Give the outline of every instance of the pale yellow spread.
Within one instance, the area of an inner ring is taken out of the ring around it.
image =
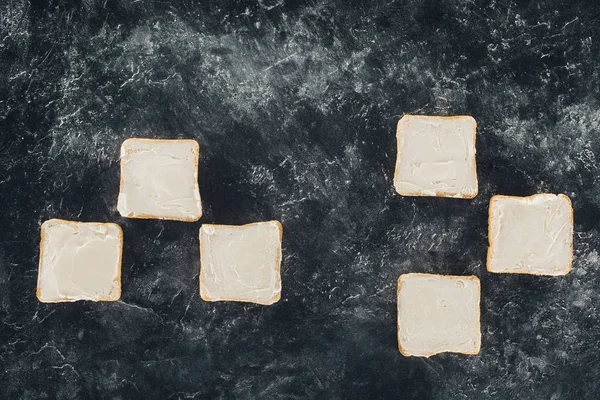
[[[406,356],[428,356],[443,352],[453,352],[475,354],[479,352],[481,340],[479,307],[480,295],[479,280],[475,277],[446,276],[423,274],[405,274],[400,277],[398,291],[398,338],[401,351]]]
[[[494,196],[490,203],[490,245],[488,257],[488,268],[490,272],[522,273],[542,275],[564,275],[570,270],[572,255],[573,227],[572,215],[573,211],[569,198],[563,195],[545,194],[539,194],[534,196],[524,197]]]
[[[42,226],[42,235],[40,269],[38,277],[38,297],[40,301],[45,302],[88,300],[117,300],[120,296],[120,273],[122,242],[122,234],[119,226],[111,223],[80,223],[58,220],[48,220]]]
[[[476,123],[474,119],[468,116],[452,117],[418,116],[406,115],[399,121],[397,130],[398,150],[394,183],[396,189],[399,194],[407,196],[434,196],[471,198],[476,196],[478,188],[475,159],[475,145]]]
[[[199,219],[202,213],[197,173],[198,143],[192,140],[168,140],[128,139],[123,144],[121,150],[121,188],[118,200],[118,210],[124,217],[153,218],[170,219],[192,221]]]
[[[209,301],[218,301],[223,300],[251,302],[269,305],[279,300],[281,291],[280,267],[281,257],[281,225],[276,221],[271,221],[238,226],[216,225],[203,225],[200,230],[201,256],[200,291],[202,299]]]

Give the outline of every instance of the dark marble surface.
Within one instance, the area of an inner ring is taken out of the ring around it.
[[[87,0],[76,2],[0,0],[0,398],[4,399],[213,399],[592,399],[600,394],[600,273],[599,268],[600,166],[600,4],[596,1],[437,0],[337,1],[213,1]],[[570,195],[575,209],[574,266],[569,276],[556,278],[488,274],[485,270],[488,201],[492,194],[526,195],[545,191]],[[40,223],[52,217],[86,221],[115,221],[124,228],[123,298],[115,303],[40,304],[35,297]],[[446,354],[425,359],[401,357],[396,344],[396,279],[406,271],[478,275],[482,283],[482,349],[478,357]],[[399,197],[393,190],[396,121],[405,113],[473,115],[478,120],[477,155],[480,190],[475,200]],[[270,219],[280,219],[284,227],[283,296],[275,306],[202,302],[198,292],[198,230],[201,222],[237,224]],[[116,210],[119,176],[119,145],[127,137],[196,138],[202,146],[199,177],[205,212],[199,223],[123,219]]]

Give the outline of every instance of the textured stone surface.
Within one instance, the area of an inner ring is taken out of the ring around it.
[[[598,392],[600,277],[599,265],[600,173],[600,6],[597,1],[330,1],[193,2],[88,0],[72,3],[0,1],[0,347],[0,397],[31,399],[239,398],[566,399],[594,398]],[[488,274],[485,269],[488,200],[494,194],[527,195],[539,192],[564,193],[572,199],[575,212],[574,260],[572,272],[560,278]],[[50,218],[119,223],[125,232],[121,301],[111,303],[40,304],[35,297],[40,224]],[[400,273],[476,274],[481,280],[482,349],[478,357],[445,354],[426,359],[402,357],[396,343],[396,282]],[[478,121],[477,156],[479,195],[473,200],[400,197],[393,191],[396,122],[404,114],[471,115]],[[237,224],[276,219],[283,223],[282,299],[272,306],[203,302],[198,294],[198,231],[200,223]],[[195,138],[201,146],[199,180],[205,214],[198,223],[122,219],[116,209],[119,186],[119,146],[126,137]]]

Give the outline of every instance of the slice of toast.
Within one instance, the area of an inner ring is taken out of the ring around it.
[[[528,197],[505,196],[497,195],[492,197],[490,201],[488,228],[488,235],[489,245],[487,259],[487,271],[495,273],[510,273],[557,276],[566,274],[571,270],[573,250],[573,209],[570,199],[562,194],[536,194]]]
[[[394,179],[394,185],[397,192],[404,196],[431,196],[461,198],[469,199],[475,197],[478,192],[478,185],[476,169],[476,122],[471,116],[455,116],[451,117],[406,115],[398,122],[397,131],[397,158]]]
[[[52,219],[42,223],[41,230],[40,257],[36,295],[40,302],[50,303],[59,302],[71,302],[80,300],[103,301],[114,301],[120,299],[121,289],[121,266],[123,239],[123,234],[119,225],[111,223],[87,223]]]
[[[198,183],[198,168],[199,146],[195,140],[161,140],[132,138],[124,141],[121,148],[121,174],[120,189],[117,208],[122,216],[130,218],[149,218],[175,220],[191,222],[199,219],[203,215]]]
[[[269,221],[237,226],[203,224],[200,230],[200,251],[201,255],[200,292],[202,298],[206,301],[232,301],[251,302],[265,305],[269,305],[279,301],[281,294],[281,279],[280,275],[282,227],[278,221]]]
[[[400,276],[398,282],[398,344],[400,352],[405,356],[418,356],[427,357],[444,352],[451,352],[469,354],[478,354],[481,344],[480,321],[480,283],[478,278],[474,276],[453,276],[429,274],[409,273]]]

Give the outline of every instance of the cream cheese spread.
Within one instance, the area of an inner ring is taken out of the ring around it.
[[[451,276],[411,273],[401,275],[398,281],[398,340],[400,352],[406,356],[421,356],[428,357],[435,354],[445,352],[453,352],[471,354],[478,354],[481,344],[480,321],[480,286],[479,279],[474,276]]]
[[[394,182],[397,193],[406,196],[432,196],[466,198],[474,198],[478,192],[475,155],[476,122],[472,117],[466,116],[447,117],[406,115],[399,121],[397,129],[397,158]]]
[[[239,226],[217,225],[203,224],[200,230],[201,269],[200,278],[200,289],[201,297],[207,301],[222,301],[220,300],[251,302],[268,305],[278,301],[281,294],[281,282],[280,273],[282,228],[280,223],[276,221],[270,221]]]
[[[493,196],[490,202],[489,217],[489,244],[487,266],[488,271],[500,273],[517,273],[541,275],[564,275],[568,273],[571,267],[573,238],[573,211],[570,199],[566,195],[542,194],[537,194],[529,197]]]
[[[122,216],[133,218],[152,218],[188,221],[195,221],[199,219],[202,213],[201,201],[198,184],[198,162],[199,146],[195,140],[164,140],[142,139],[128,139],[121,146],[121,185],[117,207]]]
[[[42,302],[67,302],[80,300],[105,301],[119,300],[121,289],[120,284],[122,245],[122,230],[118,225],[111,223],[83,223],[52,219],[44,223],[41,228],[41,249],[38,282],[37,297]]]

